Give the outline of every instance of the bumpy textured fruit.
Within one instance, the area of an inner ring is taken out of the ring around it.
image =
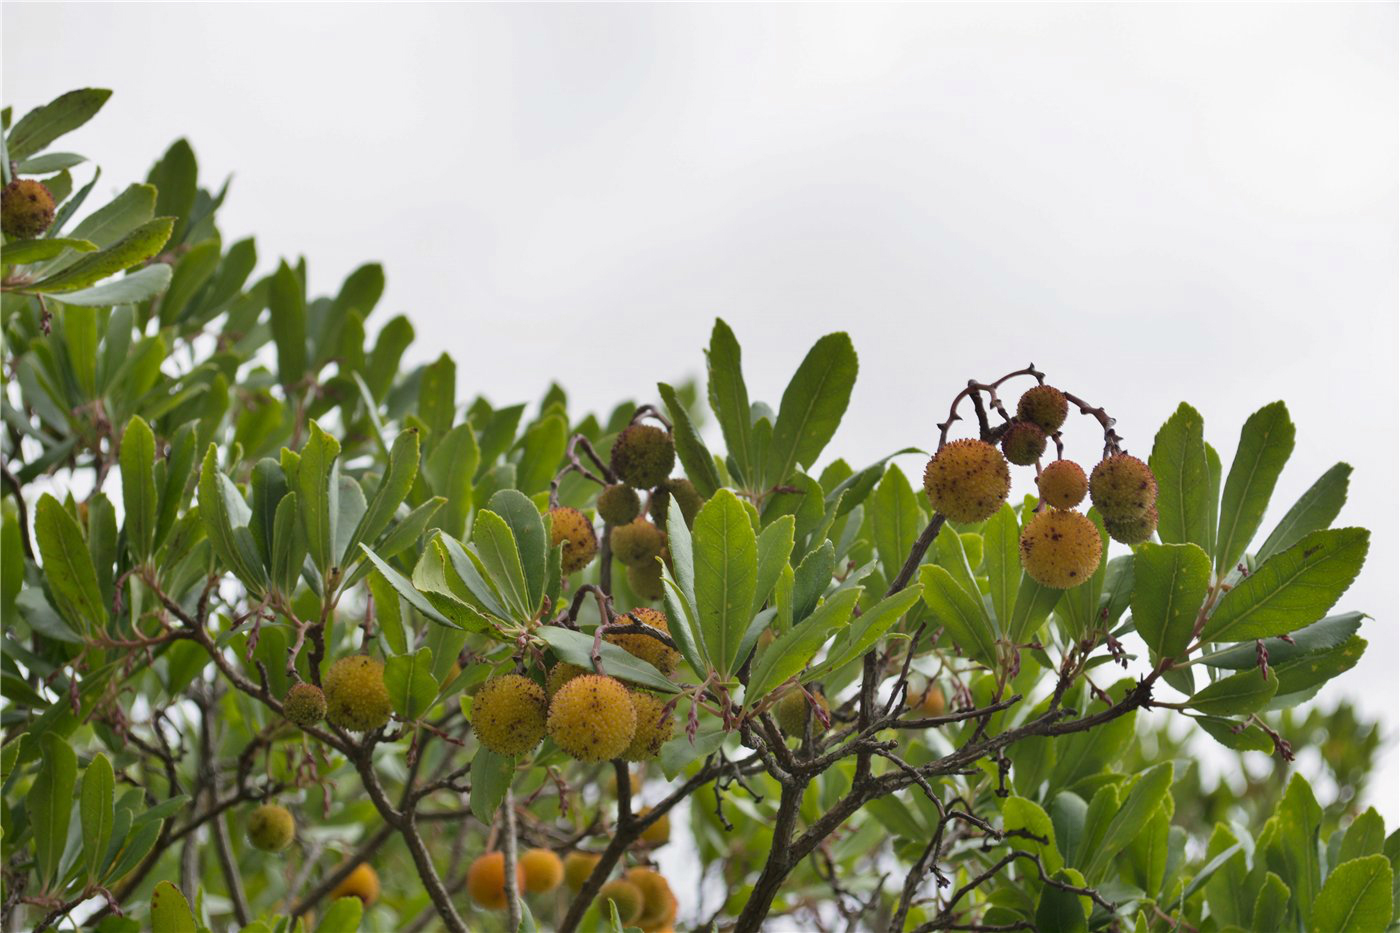
[[[809,704],[807,696],[801,688],[789,688],[773,706],[774,716],[783,732],[789,736],[800,737],[804,734],[804,724]],[[813,711],[811,718],[812,735],[820,734],[825,728],[821,718]],[[823,694],[813,691],[812,696],[823,712],[829,709],[827,702]]]
[[[545,689],[530,679],[517,673],[489,678],[476,693],[472,703],[472,725],[481,744],[497,754],[508,757],[525,753],[536,747],[544,738],[548,705]]]
[[[325,696],[321,689],[312,684],[300,682],[292,686],[283,700],[284,715],[290,721],[299,726],[312,726],[320,722],[326,715],[327,705]]]
[[[599,891],[598,900],[603,918],[609,918],[611,914],[607,905],[610,900],[616,906],[619,917],[624,926],[631,925],[641,913],[643,906],[643,894],[633,883],[619,878],[603,885]]]
[[[674,443],[669,433],[658,427],[647,424],[637,423],[628,426],[617,437],[611,452],[611,468],[621,479],[636,488],[647,488],[655,486],[667,479],[675,464],[675,452]]]
[[[383,726],[388,722],[392,708],[388,692],[384,682],[382,663],[365,655],[353,655],[338,660],[331,667],[324,680],[324,691],[327,704],[327,718],[334,724],[352,732],[370,732]]]
[[[1089,518],[1076,511],[1049,509],[1034,516],[1022,531],[1020,542],[1021,563],[1030,577],[1044,586],[1059,589],[1068,589],[1086,582],[1098,566],[1102,550],[1102,542],[1097,528]]]
[[[666,844],[669,840],[670,832],[669,811],[658,817],[655,821],[648,825],[639,837],[641,842],[650,847],[656,847]],[[639,810],[638,816],[645,816],[651,812],[652,807],[644,807]]]
[[[657,929],[674,922],[678,904],[669,884],[661,874],[653,869],[642,867],[634,867],[626,872],[625,879],[636,885],[643,895],[643,908],[635,923],[644,930]]]
[[[295,822],[293,816],[286,808],[273,804],[263,804],[253,810],[248,819],[247,834],[250,843],[257,849],[268,852],[277,852],[286,848],[292,841],[295,835]]]
[[[619,561],[628,566],[638,566],[653,562],[660,554],[665,542],[664,534],[656,526],[645,520],[639,518],[625,525],[616,526],[611,530],[609,540],[612,551]]]
[[[1011,423],[1002,438],[1002,450],[1007,460],[1016,465],[1028,466],[1037,462],[1046,450],[1047,440],[1045,432],[1033,422],[1016,420]]]
[[[1105,528],[1111,538],[1124,544],[1135,545],[1149,540],[1155,532],[1158,521],[1158,512],[1155,506],[1151,506],[1143,516],[1122,521],[1105,520]]]
[[[949,443],[936,453],[927,465],[924,478],[925,490],[935,510],[954,522],[975,522],[985,520],[995,513],[1010,491],[1010,474],[1006,460],[996,448],[980,440],[965,439]]]
[[[1089,482],[1090,499],[1105,521],[1122,522],[1141,517],[1156,503],[1157,487],[1155,477],[1147,464],[1135,457],[1119,453],[1102,460],[1092,471]]]
[[[1038,490],[1042,499],[1050,506],[1061,509],[1070,509],[1080,504],[1088,492],[1088,480],[1082,468],[1076,462],[1068,460],[1056,460],[1045,467],[1037,479]]]
[[[525,889],[531,893],[544,893],[555,889],[562,882],[564,874],[563,863],[557,855],[549,849],[535,848],[522,853],[519,857],[519,864],[523,871]]]
[[[621,756],[630,761],[644,761],[654,758],[659,754],[662,745],[672,737],[674,730],[674,718],[666,709],[666,703],[649,693],[633,690],[631,696],[636,716],[636,726],[633,739]]]
[[[947,705],[946,698],[940,687],[933,683],[929,683],[922,692],[910,691],[906,699],[906,706],[923,716],[930,717],[942,716],[946,711]]]
[[[563,545],[561,561],[562,572],[566,575],[580,571],[589,564],[598,551],[598,540],[592,524],[585,515],[576,509],[565,507],[557,507],[549,510],[550,520],[551,547]]]
[[[630,566],[625,568],[628,585],[637,596],[646,601],[653,602],[660,600],[664,597],[665,585],[662,580],[662,566],[660,562],[653,561],[648,564],[640,566]]]
[[[589,669],[561,661],[554,664],[549,670],[546,681],[546,690],[547,696],[550,700],[564,684],[576,677],[586,673],[590,673]]]
[[[481,907],[495,910],[504,909],[507,905],[507,893],[505,885],[505,867],[504,854],[498,851],[484,854],[476,858],[469,867],[467,877],[467,889],[470,896]],[[517,860],[516,869],[516,883],[518,892],[523,888],[525,881],[525,870],[522,864]]]
[[[378,898],[380,891],[380,884],[377,872],[370,866],[362,861],[345,878],[334,887],[328,896],[329,901],[342,897],[353,896],[359,898],[365,906],[372,905]]]
[[[601,854],[576,851],[571,851],[564,857],[563,866],[565,883],[574,891],[579,891],[595,867],[601,859]]]
[[[627,688],[614,678],[593,674],[585,674],[569,681],[560,688],[550,703],[547,724],[548,734],[560,748],[578,760],[589,762],[599,762],[618,758],[630,744],[636,729],[636,714]]]
[[[1068,412],[1068,401],[1059,389],[1046,385],[1040,385],[1030,389],[1020,397],[1017,407],[1017,417],[1036,424],[1049,435],[1055,432],[1065,423]]]
[[[705,502],[690,480],[682,478],[670,478],[653,489],[649,509],[653,521],[658,527],[666,529],[669,512],[669,502],[673,496],[679,506],[687,526],[692,525],[696,515]]]
[[[18,239],[31,239],[42,235],[52,223],[55,211],[55,201],[49,189],[42,183],[33,179],[14,179],[0,191],[0,227],[6,236]]]
[[[607,634],[604,640],[623,648],[637,657],[650,663],[663,673],[668,674],[674,671],[680,659],[679,652],[648,634]],[[669,636],[668,620],[664,613],[652,608],[644,607],[635,609],[617,618],[616,624],[642,624]]]
[[[624,483],[608,485],[599,494],[596,501],[596,509],[599,516],[609,525],[625,525],[637,517],[641,511],[641,500],[636,490]]]

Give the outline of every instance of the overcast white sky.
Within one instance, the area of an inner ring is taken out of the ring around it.
[[[1392,826],[1400,819],[1397,600],[1397,158],[1397,7],[1393,4],[1089,4],[874,6],[35,5],[4,4],[4,100],[21,112],[75,86],[108,86],[117,92],[100,117],[62,145],[100,158],[110,190],[140,177],[175,136],[191,138],[209,184],[237,172],[221,223],[229,240],[256,232],[262,261],[305,253],[316,291],[330,291],[362,260],[383,260],[390,279],[378,321],[404,310],[417,325],[416,360],[452,351],[465,395],[483,390],[497,400],[537,399],[556,374],[585,406],[650,395],[655,382],[699,374],[713,316],[725,316],[742,340],[752,395],[773,401],[810,343],[828,330],[849,330],[861,356],[861,376],[832,450],[862,462],[909,444],[930,446],[949,397],[971,376],[987,378],[1034,361],[1056,382],[1111,408],[1132,451],[1146,456],[1155,430],[1183,398],[1197,406],[1228,465],[1244,417],[1282,397],[1298,425],[1298,448],[1280,483],[1265,529],[1335,460],[1356,466],[1344,522],[1374,529],[1370,563],[1338,608],[1371,612],[1366,659],[1324,698],[1349,694],[1384,722],[1393,747],[1372,795]],[[1069,455],[1092,456],[1088,428]]]

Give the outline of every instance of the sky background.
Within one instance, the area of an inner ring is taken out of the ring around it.
[[[1400,819],[1397,498],[1397,158],[1397,5],[1385,4],[770,6],[88,5],[4,4],[3,100],[22,112],[78,85],[115,89],[103,114],[60,146],[98,157],[110,192],[142,177],[170,140],[185,134],[197,149],[205,185],[236,172],[221,223],[227,242],[256,232],[263,269],[280,256],[307,255],[314,293],[330,292],[363,260],[384,262],[389,286],[370,327],[404,311],[417,327],[414,362],[448,351],[458,359],[459,398],[483,391],[497,401],[537,400],[558,375],[580,409],[651,396],[655,382],[700,375],[713,317],[724,316],[742,341],[751,396],[774,402],[808,346],[824,332],[850,331],[862,371],[831,452],[860,464],[907,445],[931,447],[948,400],[969,377],[990,378],[1034,360],[1054,382],[1110,408],[1131,452],[1146,457],[1156,429],[1184,399],[1205,414],[1207,435],[1229,465],[1244,417],[1265,403],[1284,398],[1297,425],[1297,446],[1261,532],[1336,460],[1354,464],[1350,501],[1338,522],[1374,529],[1369,565],[1337,608],[1367,610],[1368,654],[1322,701],[1351,696],[1385,727],[1389,747],[1371,796],[1392,827]],[[1088,461],[1096,444],[1088,421],[1067,453]]]

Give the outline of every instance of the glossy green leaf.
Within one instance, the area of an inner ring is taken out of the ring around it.
[[[658,391],[672,423],[676,452],[685,473],[703,499],[709,499],[723,484],[712,455],[695,426],[686,407],[679,399],[674,388],[666,383],[658,383]]]
[[[912,487],[898,466],[890,464],[868,504],[868,512],[877,553],[887,576],[892,577],[903,564],[923,526],[923,516],[918,507]]]
[[[442,439],[436,441],[424,465],[423,473],[434,493],[445,499],[444,506],[437,518],[437,525],[455,537],[461,537],[465,530],[473,499],[473,478],[477,472],[480,454],[477,440],[469,423],[455,425]]]
[[[765,474],[767,482],[784,483],[798,465],[809,469],[830,440],[845,413],[858,371],[857,357],[849,336],[842,331],[821,337],[807,354],[784,392],[775,424]]]
[[[492,581],[519,621],[533,616],[534,608],[530,603],[530,593],[520,555],[511,528],[503,518],[490,510],[484,510],[476,516],[472,531],[472,542]]]
[[[1347,861],[1337,867],[1328,877],[1313,905],[1309,929],[1315,933],[1380,933],[1388,928],[1392,919],[1393,872],[1390,862],[1384,855],[1376,854]]]
[[[283,260],[272,277],[268,294],[269,320],[277,351],[279,381],[285,386],[292,386],[299,382],[305,373],[307,362],[307,321],[303,287],[295,272]]]
[[[1165,762],[1144,772],[1134,780],[1110,819],[1101,843],[1091,856],[1084,874],[1088,879],[1095,880],[1101,877],[1115,856],[1124,850],[1144,828],[1170,792],[1173,775],[1173,763]]]
[[[557,415],[551,415],[540,420],[526,430],[521,441],[521,452],[517,472],[517,487],[523,494],[532,495],[546,491],[562,463],[568,440],[568,425],[564,418]]]
[[[1261,709],[1275,694],[1279,687],[1279,678],[1271,672],[1267,679],[1257,671],[1246,670],[1213,682],[1189,698],[1187,704],[1201,713],[1222,717],[1247,715]]]
[[[84,771],[79,796],[83,843],[84,860],[89,878],[96,878],[109,846],[112,833],[114,817],[113,801],[115,780],[112,765],[106,756],[98,753]]]
[[[9,159],[18,161],[41,151],[55,140],[88,122],[103,106],[112,92],[106,89],[86,88],[64,93],[50,102],[34,109],[18,120],[11,129],[6,139]]]
[[[1189,645],[1210,584],[1211,574],[1210,559],[1200,547],[1194,544],[1157,544],[1149,542],[1136,548],[1133,560],[1134,584],[1131,599],[1133,621],[1155,658],[1174,658],[1180,655]]]
[[[783,516],[762,530],[757,540],[757,580],[750,612],[751,617],[757,615],[769,598],[781,572],[788,564],[794,546],[795,524],[793,516]]]
[[[161,293],[168,286],[171,276],[171,267],[161,262],[146,267],[129,275],[92,287],[64,293],[60,298],[67,305],[102,307],[143,302]]]
[[[30,286],[33,290],[47,294],[60,294],[84,289],[155,256],[169,239],[174,223],[173,219],[166,217],[153,219],[135,228],[115,244],[98,252],[86,254],[61,271]],[[167,282],[170,271],[167,266]]]
[[[422,647],[412,654],[402,654],[389,657],[385,663],[384,678],[394,710],[404,721],[414,721],[423,715],[430,707],[437,694],[437,683],[432,674],[433,657],[428,647]]]
[[[610,675],[655,690],[667,693],[677,693],[679,688],[648,663],[632,655],[619,646],[603,641],[598,647],[604,670]],[[560,659],[580,667],[592,669],[593,635],[555,626],[546,625],[535,629],[532,633],[547,643]]]
[[[1047,884],[1042,886],[1036,912],[1036,929],[1042,933],[1087,933],[1088,924],[1085,910],[1081,904],[1080,896],[1055,886]],[[1054,880],[1078,887],[1083,887],[1083,877],[1072,869],[1065,869],[1050,875]]]
[[[77,756],[64,737],[56,733],[36,731],[41,749],[41,764],[26,801],[35,850],[35,866],[45,889],[58,880],[57,875],[68,837],[77,773]]]
[[[309,427],[309,437],[300,454],[300,465],[295,479],[308,554],[315,565],[324,575],[339,558],[334,549],[331,489],[341,445],[334,437],[324,431],[313,420]]]
[[[932,612],[935,623],[943,626],[947,635],[964,654],[989,667],[995,666],[997,633],[981,602],[973,599],[954,579],[944,567],[925,564],[920,569],[920,580],[924,586],[923,599]]]
[[[803,674],[800,679],[804,682],[816,680],[842,668],[870,651],[922,596],[922,584],[915,583],[877,603],[852,620],[848,627],[833,640],[827,659]]]
[[[1002,627],[1009,626],[1022,571],[1019,556],[1020,527],[1014,511],[1009,504],[1003,503],[998,512],[988,519],[983,528],[984,559],[993,613]]]
[[[710,406],[718,422],[730,456],[737,467],[742,481],[752,483],[757,481],[757,465],[752,436],[750,403],[742,372],[740,346],[731,329],[722,319],[716,319],[709,347],[706,353],[708,373],[707,391]]]
[[[757,539],[748,515],[736,496],[728,490],[721,490],[705,504],[695,518],[692,530],[695,593],[700,632],[708,658],[723,677],[733,672],[739,646],[752,618],[751,612],[757,587]]]
[[[1009,626],[1005,633],[1008,640],[1014,644],[1023,644],[1032,638],[1058,604],[1065,591],[1045,586],[1034,580],[1027,574],[1022,574]]]
[[[1256,563],[1262,564],[1275,555],[1287,549],[1312,532],[1329,528],[1340,512],[1346,500],[1352,467],[1348,464],[1338,463],[1321,476],[1299,499],[1282,518],[1255,555]]]
[[[316,927],[316,933],[355,933],[360,929],[364,908],[362,901],[356,896],[343,896],[334,899]]]
[[[160,881],[155,886],[151,898],[150,922],[154,933],[197,933],[198,928],[189,904],[185,897],[176,885],[168,881]]]
[[[137,561],[143,561],[151,555],[154,543],[158,506],[154,475],[155,439],[150,427],[138,416],[134,416],[128,424],[122,435],[119,455],[128,545]]]
[[[1295,428],[1289,417],[1286,406],[1280,401],[1265,406],[1250,416],[1244,424],[1235,458],[1225,482],[1220,508],[1215,560],[1217,571],[1225,573],[1240,560],[1259,527],[1279,476],[1294,447]]]
[[[808,618],[777,638],[770,644],[759,651],[753,662],[748,687],[745,694],[747,703],[751,705],[769,694],[789,679],[802,673],[835,632],[847,625],[861,593],[861,587],[853,587],[834,594]]]
[[[43,494],[35,510],[34,526],[35,536],[47,583],[60,613],[80,633],[87,634],[105,629],[108,615],[98,582],[98,577],[78,523],[59,501],[49,494]]]
[[[1271,871],[1266,873],[1255,899],[1252,914],[1251,929],[1263,931],[1280,931],[1285,929],[1284,923],[1290,901],[1291,891],[1278,875]]]
[[[1157,536],[1165,544],[1194,543],[1209,553],[1211,534],[1210,515],[1213,510],[1208,461],[1203,435],[1203,419],[1195,409],[1183,402],[1157,433],[1149,462],[1158,484],[1157,508],[1159,516]]]
[[[0,251],[0,260],[9,265],[21,265],[35,263],[51,259],[59,255],[68,249],[81,253],[88,253],[98,250],[97,245],[88,240],[56,237],[55,238],[15,241],[4,244]]]
[[[418,611],[432,621],[452,627],[459,627],[447,618],[437,609],[414,587],[412,583],[366,545],[361,544],[361,549],[396,592]]]
[[[532,614],[540,606],[544,593],[548,544],[544,523],[537,506],[518,490],[501,490],[494,494],[487,504],[488,511],[502,518],[509,528],[515,542],[526,584],[526,606]]]

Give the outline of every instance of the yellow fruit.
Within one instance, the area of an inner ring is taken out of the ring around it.
[[[975,522],[985,520],[995,513],[1010,491],[1010,475],[1006,460],[996,448],[980,440],[964,439],[946,444],[927,464],[924,479],[925,490],[935,510],[954,522]]]
[[[388,692],[384,682],[382,662],[364,655],[353,655],[338,660],[331,667],[324,680],[324,690],[327,707],[327,718],[334,724],[352,732],[368,732],[380,728],[388,722],[392,709]]]
[[[636,730],[636,714],[627,688],[614,678],[593,674],[584,674],[564,683],[550,703],[547,722],[548,734],[560,748],[580,761],[595,762],[617,759],[629,746]]]
[[[630,761],[645,761],[656,757],[664,743],[670,740],[674,731],[674,719],[663,701],[651,694],[633,689],[631,696],[636,716],[636,728],[632,741],[621,756]]]
[[[1017,417],[1037,424],[1046,434],[1053,434],[1063,425],[1068,413],[1068,401],[1062,392],[1056,388],[1046,385],[1041,385],[1032,388],[1022,395],[1017,404]]]
[[[598,540],[592,524],[585,515],[576,509],[565,507],[557,507],[549,510],[551,542],[552,547],[563,545],[561,568],[563,574],[568,575],[583,569],[591,562],[598,549]]]
[[[321,689],[312,684],[300,682],[292,686],[283,700],[283,709],[286,719],[299,726],[312,726],[318,723],[325,717],[327,706],[325,697]]]
[[[669,812],[662,814],[644,830],[639,837],[641,842],[650,847],[658,847],[669,842],[670,825],[669,820]],[[638,816],[645,816],[651,812],[652,807],[644,807],[638,812]]]
[[[1046,450],[1047,440],[1045,432],[1033,422],[1017,420],[1011,423],[1002,438],[1002,450],[1006,458],[1010,463],[1022,466],[1028,466],[1037,462]]]
[[[561,686],[573,678],[592,671],[563,661],[554,664],[549,670],[546,681],[546,695],[551,700]]]
[[[609,541],[614,556],[626,566],[639,566],[653,562],[660,554],[665,542],[664,534],[656,526],[645,520],[639,518],[627,524],[614,527],[610,532]]]
[[[680,508],[683,518],[688,526],[692,524],[697,513],[704,504],[704,500],[690,481],[683,478],[671,478],[658,485],[652,492],[649,511],[654,523],[662,529],[666,529],[669,513],[669,502],[673,496]]]
[[[535,748],[544,738],[548,706],[545,689],[530,679],[518,674],[509,674],[491,678],[482,685],[473,698],[471,723],[481,744],[497,754],[508,757],[522,754]]]
[[[376,871],[370,866],[362,861],[346,877],[333,888],[327,898],[332,901],[337,898],[351,896],[359,898],[365,906],[371,906],[377,899],[380,892],[380,883]]]
[[[1105,529],[1114,540],[1131,546],[1145,542],[1151,538],[1156,529],[1158,521],[1158,512],[1154,504],[1144,515],[1123,521],[1105,520]]]
[[[43,234],[52,223],[55,211],[55,201],[49,189],[42,183],[34,179],[14,179],[0,191],[0,228],[6,236],[17,239],[33,239]]]
[[[648,488],[659,484],[667,479],[675,463],[675,448],[671,436],[661,428],[648,424],[636,423],[628,426],[617,437],[611,452],[611,467],[620,478],[635,488]]]
[[[662,580],[662,562],[654,560],[647,564],[639,566],[629,566],[625,568],[628,584],[631,589],[639,598],[651,602],[659,601],[664,597],[665,585]]]
[[[800,688],[793,687],[787,690],[773,706],[773,713],[780,728],[787,735],[801,738],[804,734],[804,725],[810,703],[805,692]],[[817,735],[826,729],[821,718],[813,711],[811,718],[812,735]],[[822,693],[813,690],[812,697],[824,713],[829,709],[826,699]]]
[[[564,879],[569,888],[575,891],[579,891],[601,859],[601,854],[576,851],[572,851],[565,856],[563,862]]]
[[[250,843],[257,849],[268,852],[278,852],[289,846],[295,835],[295,822],[293,816],[286,808],[272,804],[263,804],[255,809],[248,818],[247,833]]]
[[[635,867],[626,872],[625,879],[635,885],[643,894],[643,908],[635,923],[644,930],[655,929],[674,922],[677,906],[677,902],[667,881],[660,873],[652,869],[643,867]]]
[[[505,869],[504,854],[498,851],[484,854],[476,858],[469,867],[467,877],[467,889],[470,897],[481,907],[495,910],[504,909],[507,905],[507,894],[505,886]],[[523,865],[517,860],[516,869],[516,878],[517,893],[523,888],[525,875]]]
[[[559,886],[564,877],[564,866],[559,857],[549,849],[535,848],[522,853],[519,858],[519,864],[523,871],[525,889],[531,893],[545,893]]]
[[[1102,543],[1098,529],[1088,517],[1076,511],[1048,509],[1035,515],[1022,531],[1020,542],[1021,563],[1030,577],[1044,586],[1059,589],[1068,589],[1086,582],[1098,566],[1102,550]]]
[[[945,696],[941,689],[935,684],[929,683],[922,692],[909,692],[906,701],[906,706],[926,717],[933,717],[942,716],[946,711],[947,705]]]
[[[1105,521],[1124,522],[1144,516],[1155,503],[1157,495],[1157,486],[1155,477],[1147,464],[1135,457],[1119,453],[1102,460],[1091,473],[1089,487],[1091,500]]]
[[[605,487],[599,494],[596,501],[596,512],[608,525],[625,525],[637,517],[641,511],[641,500],[636,490],[624,483],[617,483]]]
[[[606,921],[611,915],[608,905],[609,900],[616,906],[619,917],[624,926],[632,924],[641,913],[643,905],[643,894],[635,885],[628,881],[617,879],[604,884],[599,891],[598,900],[602,916]]]
[[[1069,460],[1056,460],[1045,467],[1037,479],[1037,483],[1040,495],[1046,504],[1059,509],[1070,509],[1080,504],[1088,492],[1088,480],[1083,470],[1076,462]]]
[[[637,657],[650,663],[663,673],[668,674],[674,671],[680,659],[679,652],[658,639],[646,634],[615,633],[605,635],[605,640],[622,648]],[[616,618],[615,625],[640,624],[669,635],[668,619],[663,612],[642,606]]]

